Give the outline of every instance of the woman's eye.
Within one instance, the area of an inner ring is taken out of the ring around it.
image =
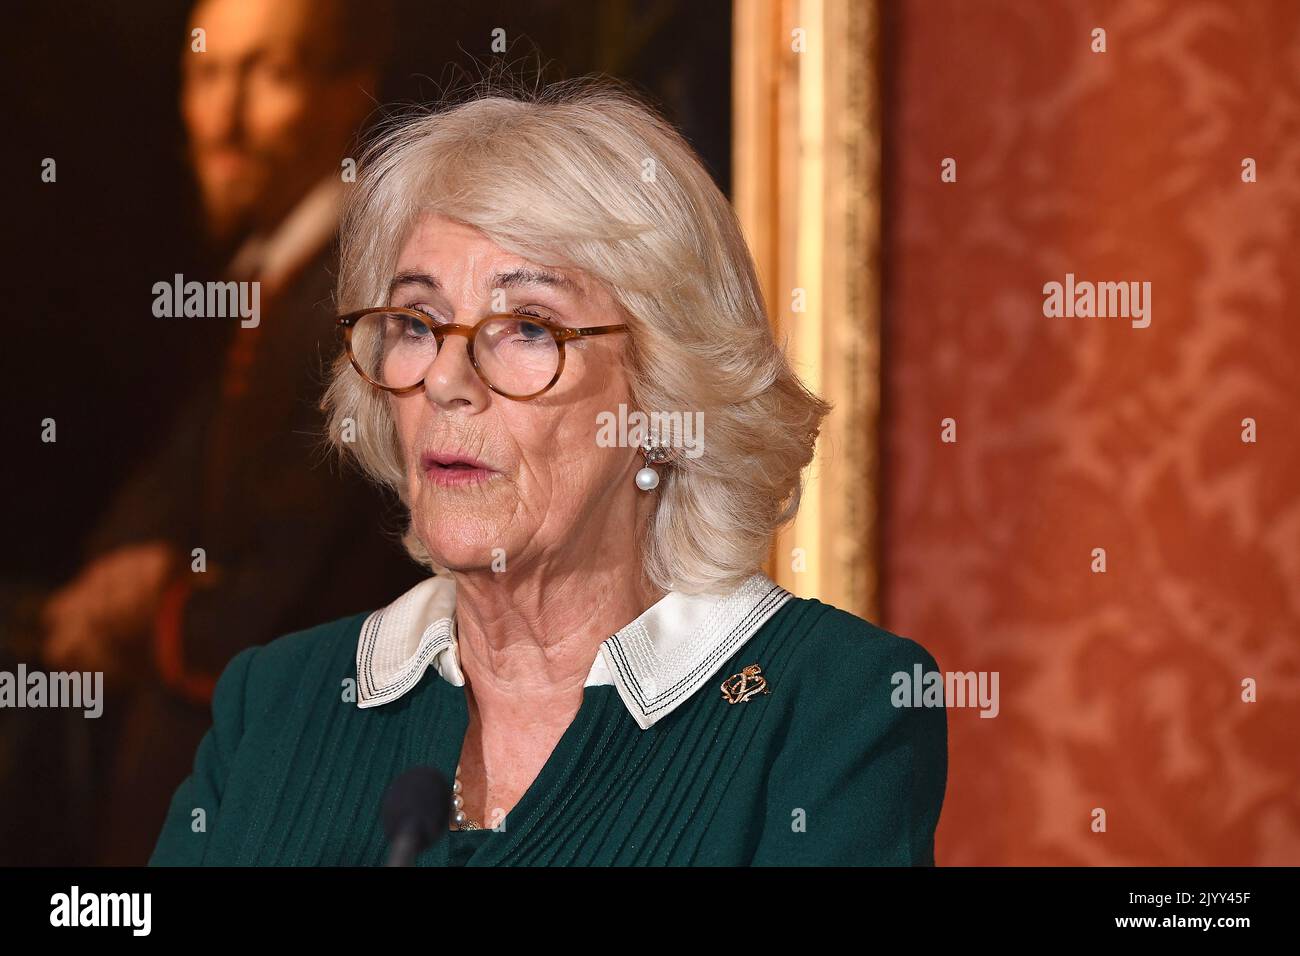
[[[546,328],[538,324],[524,321],[518,324],[518,332],[521,338],[527,342],[532,342],[550,338],[550,333]]]

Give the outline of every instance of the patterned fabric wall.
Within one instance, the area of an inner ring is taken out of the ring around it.
[[[937,842],[939,864],[1300,864],[1300,200],[1300,5],[1292,0],[1114,2],[917,0],[883,4],[885,183],[883,625],[927,645],[945,671],[998,671],[1001,711],[991,720],[970,709],[949,711],[951,777]],[[1150,282],[1149,325],[1141,317],[1046,317],[1044,285],[1075,282]],[[941,181],[942,161],[956,160],[956,182]],[[1243,419],[1255,420],[1256,441],[1243,441]],[[1256,681],[1257,702],[1243,701],[1245,680]],[[942,441],[945,418],[954,420],[956,442]],[[1105,29],[1105,52],[1093,52],[1095,28]],[[1243,182],[1246,159],[1254,159],[1257,182]]]

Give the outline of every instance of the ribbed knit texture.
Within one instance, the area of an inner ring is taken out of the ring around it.
[[[790,600],[692,697],[649,729],[640,729],[611,685],[587,687],[578,713],[528,791],[508,814],[503,831],[451,832],[418,858],[419,865],[847,865],[933,863],[933,841],[946,781],[946,721],[944,709],[893,707],[891,674],[938,669],[925,649],[816,600]],[[214,698],[214,724],[199,747],[193,773],[176,792],[150,865],[379,865],[387,856],[379,809],[389,782],[411,766],[433,765],[451,780],[467,726],[465,692],[429,669],[407,696],[370,710],[354,703],[355,655],[363,613],[241,652],[223,673]],[[759,664],[772,692],[733,706],[721,696],[721,681],[753,662]]]

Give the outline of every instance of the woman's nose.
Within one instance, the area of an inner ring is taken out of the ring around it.
[[[442,407],[446,408],[469,405],[479,407],[488,401],[488,391],[475,370],[469,351],[470,340],[466,336],[453,334],[447,335],[425,375],[424,384],[425,393],[429,400]]]

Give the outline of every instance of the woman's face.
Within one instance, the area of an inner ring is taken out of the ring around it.
[[[489,390],[469,362],[466,336],[448,335],[420,390],[390,399],[406,467],[407,497],[416,533],[435,562],[454,571],[518,569],[541,560],[575,567],[603,551],[611,535],[631,535],[638,494],[633,478],[638,464],[635,449],[597,446],[597,414],[631,401],[622,360],[628,337],[621,332],[566,343],[564,371],[552,389],[526,402],[505,398]],[[438,322],[470,325],[492,312],[526,312],[565,327],[619,324],[623,319],[611,297],[599,284],[575,272],[539,266],[501,249],[472,227],[431,214],[420,221],[400,254],[389,304],[424,311]]]

